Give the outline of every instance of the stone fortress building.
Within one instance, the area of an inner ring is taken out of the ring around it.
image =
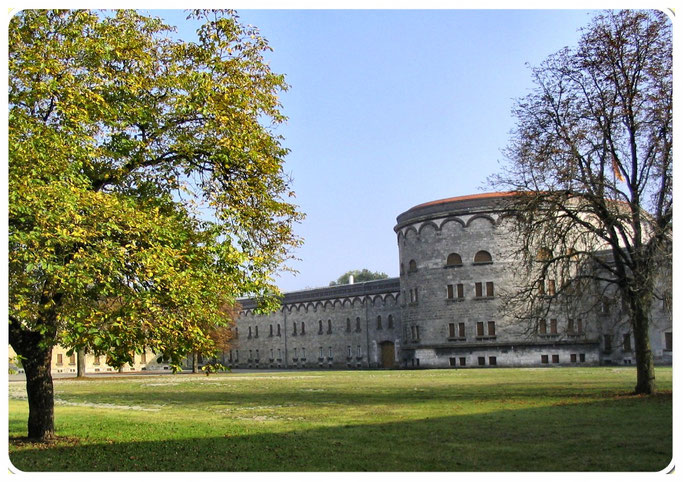
[[[635,364],[634,344],[628,320],[620,310],[616,299],[608,300],[595,307],[563,315],[550,315],[533,334],[520,332],[519,326],[503,311],[501,294],[510,283],[518,259],[510,254],[511,236],[499,205],[505,194],[491,193],[451,198],[421,204],[399,215],[394,229],[397,236],[400,272],[398,278],[285,293],[280,310],[266,315],[256,314],[254,300],[240,300],[242,310],[233,332],[232,349],[222,354],[222,364],[234,368],[421,368]],[[656,363],[670,364],[672,360],[672,318],[670,304],[653,302],[650,340]],[[76,373],[76,357],[62,347],[54,347],[52,373]],[[153,353],[135,354],[135,365],[126,365],[120,371],[168,370],[170,366],[159,362]],[[115,372],[102,358],[88,354],[86,358],[86,373]],[[554,294],[554,280],[548,280],[547,293]]]
[[[236,368],[383,368],[586,365],[635,363],[634,345],[628,321],[616,307],[616,300],[606,300],[594,309],[542,320],[534,334],[523,333],[502,310],[502,301],[499,292],[509,284],[516,260],[510,253],[511,236],[498,204],[507,194],[491,193],[458,197],[421,204],[399,215],[395,229],[399,251],[400,278],[285,293],[280,310],[267,315],[255,314],[255,300],[240,300],[242,311],[236,325],[234,348],[223,356],[225,365]],[[672,359],[672,319],[670,306],[655,301],[652,311],[651,343],[656,363],[670,364]],[[548,280],[549,295],[555,291],[555,280]]]

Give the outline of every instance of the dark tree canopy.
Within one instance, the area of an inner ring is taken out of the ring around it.
[[[373,272],[367,269],[363,269],[361,270],[352,270],[347,272],[342,275],[335,281],[331,281],[329,285],[330,286],[349,284],[350,276],[353,276],[354,282],[363,282],[376,280],[387,279],[388,275],[382,272]]]
[[[533,296],[545,281],[551,278],[564,281],[557,291],[557,296],[576,291],[579,284],[614,288],[621,294],[633,331],[638,372],[637,393],[654,392],[654,371],[648,331],[652,301],[657,298],[663,267],[671,266],[673,201],[672,182],[672,50],[671,23],[661,11],[608,11],[596,16],[582,33],[577,49],[565,48],[532,70],[535,87],[529,95],[519,100],[514,110],[517,126],[507,149],[504,173],[491,179],[497,188],[517,192],[510,207],[516,216],[522,254],[527,260],[527,278],[532,282],[515,294],[519,305],[526,308],[519,316],[533,319],[549,298]]]
[[[50,437],[52,386],[49,363],[51,348],[57,344],[107,357],[107,362],[117,367],[131,361],[132,354],[150,348],[176,366],[190,352],[210,354],[216,345],[212,332],[228,323],[236,297],[250,295],[268,300],[263,307],[275,306],[273,276],[299,241],[291,228],[302,217],[291,202],[293,193],[282,163],[287,150],[274,130],[284,120],[277,94],[287,88],[283,76],[272,72],[262,57],[270,48],[255,28],[242,26],[233,11],[196,11],[189,16],[202,22],[195,43],[171,38],[172,27],[128,9],[114,12],[24,10],[11,19],[9,30],[9,306],[10,342],[25,366],[29,391],[29,437]]]

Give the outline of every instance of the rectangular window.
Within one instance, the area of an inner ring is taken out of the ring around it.
[[[75,354],[71,354],[69,358],[69,364],[71,365],[75,365],[76,361],[76,356]],[[134,360],[134,355],[133,358]]]
[[[283,358],[281,356],[281,350],[279,347],[277,352],[278,356],[277,354],[278,358],[279,359]]]
[[[555,363],[559,363],[559,355],[555,355],[557,354],[553,355],[552,356],[552,362]]]
[[[466,366],[466,357],[461,357],[460,356],[459,361],[460,366]]]
[[[480,282],[476,282],[475,285],[475,297],[479,298],[482,297],[482,283]]]
[[[258,361],[260,358],[259,353],[259,349],[256,349],[256,355],[255,359]]]
[[[349,346],[347,346],[348,356],[349,358],[352,357],[352,348],[349,344]]]
[[[667,351],[672,351],[672,332],[666,332],[664,333],[665,337],[665,345],[664,350]]]
[[[545,319],[541,319],[539,323],[539,334],[546,334],[547,332],[546,320]]]
[[[497,365],[497,357],[495,356],[490,356],[489,359],[489,365]]]
[[[602,300],[601,307],[601,313],[604,314],[609,314],[610,310],[610,304],[608,300]]]
[[[456,334],[455,329],[455,323],[449,323],[448,328],[449,326],[449,338],[455,338]]]
[[[549,280],[548,281],[548,294],[552,296],[555,295],[556,291],[555,279],[551,279]]]
[[[324,356],[323,351],[323,347],[320,347],[319,350],[319,358],[323,358]]]
[[[576,363],[577,361],[577,355],[575,354],[570,354],[570,359],[571,363]]]
[[[416,340],[416,333],[415,326],[411,326],[411,332],[412,340]]]
[[[464,322],[460,322],[458,325],[458,336],[461,338],[465,338],[465,324]]]
[[[454,297],[454,293],[453,286],[454,285],[450,284],[448,285],[447,286],[447,298],[449,299],[453,299]]]
[[[457,295],[458,299],[463,299],[464,297],[464,285],[462,284],[457,284],[456,289],[457,287]]]
[[[359,345],[357,345],[357,357],[359,357],[359,359],[362,355],[361,350],[361,346]]]
[[[581,362],[585,362],[585,355],[586,354],[582,353],[580,354],[579,355],[579,361]]]
[[[583,332],[583,326],[582,319],[578,319],[577,322],[577,334],[582,334]]]
[[[329,358],[333,358],[333,353],[331,345],[329,348],[329,352],[328,356]]]
[[[628,352],[632,351],[631,350],[631,343],[630,334],[624,334],[623,337],[623,351]]]
[[[61,354],[57,354],[57,363],[58,365],[62,365],[63,363],[63,355]]]
[[[604,351],[608,353],[611,352],[612,347],[611,346],[611,336],[609,335],[604,335]]]
[[[480,337],[484,336],[484,323],[482,322],[477,322],[477,326],[476,324],[477,330],[477,336]]]
[[[253,358],[253,350],[249,350],[249,360],[250,362]]]
[[[298,357],[298,348],[294,348],[294,358],[297,359]]]
[[[548,355],[541,355],[541,363],[544,364],[548,364]]]
[[[451,367],[455,367],[456,365],[456,358],[454,357],[450,357],[449,360],[449,364]]]
[[[567,333],[570,334],[574,334],[574,320],[572,319],[568,319],[567,328]]]
[[[306,354],[305,347],[302,347],[301,350],[301,355],[302,359],[305,359],[306,358]]]
[[[489,297],[493,297],[494,295],[494,283],[492,282],[486,282],[486,296]]]
[[[101,357],[99,356],[94,356],[94,359],[93,364],[96,365],[100,365],[101,362],[100,361]]]
[[[478,365],[483,366],[485,365],[485,357],[481,356],[479,357],[478,358]]]
[[[496,335],[495,326],[495,322],[493,321],[489,321],[488,324],[488,335],[490,336],[494,336]]]
[[[416,340],[419,340],[420,338],[420,334],[419,332],[420,328],[418,324],[415,328],[416,328]]]
[[[146,352],[143,352],[140,357],[140,363],[144,364],[147,363],[147,356]]]
[[[539,283],[539,295],[541,296],[545,295],[545,282],[544,280],[540,280]]]
[[[557,319],[551,319],[550,322],[550,333],[553,334],[557,334]]]

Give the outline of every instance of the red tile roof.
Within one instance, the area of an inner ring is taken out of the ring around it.
[[[437,200],[421,204],[413,207],[410,210],[421,208],[433,205],[443,204],[453,202],[470,200],[491,198],[512,196],[516,194],[515,192],[493,192],[489,193],[486,193],[461,196]]]

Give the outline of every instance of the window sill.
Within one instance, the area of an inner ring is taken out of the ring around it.
[[[446,298],[446,301],[450,303],[455,302],[461,302],[465,300],[465,298],[463,297],[461,298]]]
[[[479,341],[496,340],[496,336],[478,336],[475,338],[478,342]]]
[[[454,342],[461,341],[466,341],[466,337],[448,337],[447,340],[450,341],[456,341]]]
[[[473,300],[478,301],[482,301],[491,300],[495,298],[495,296],[475,296],[473,299]]]

